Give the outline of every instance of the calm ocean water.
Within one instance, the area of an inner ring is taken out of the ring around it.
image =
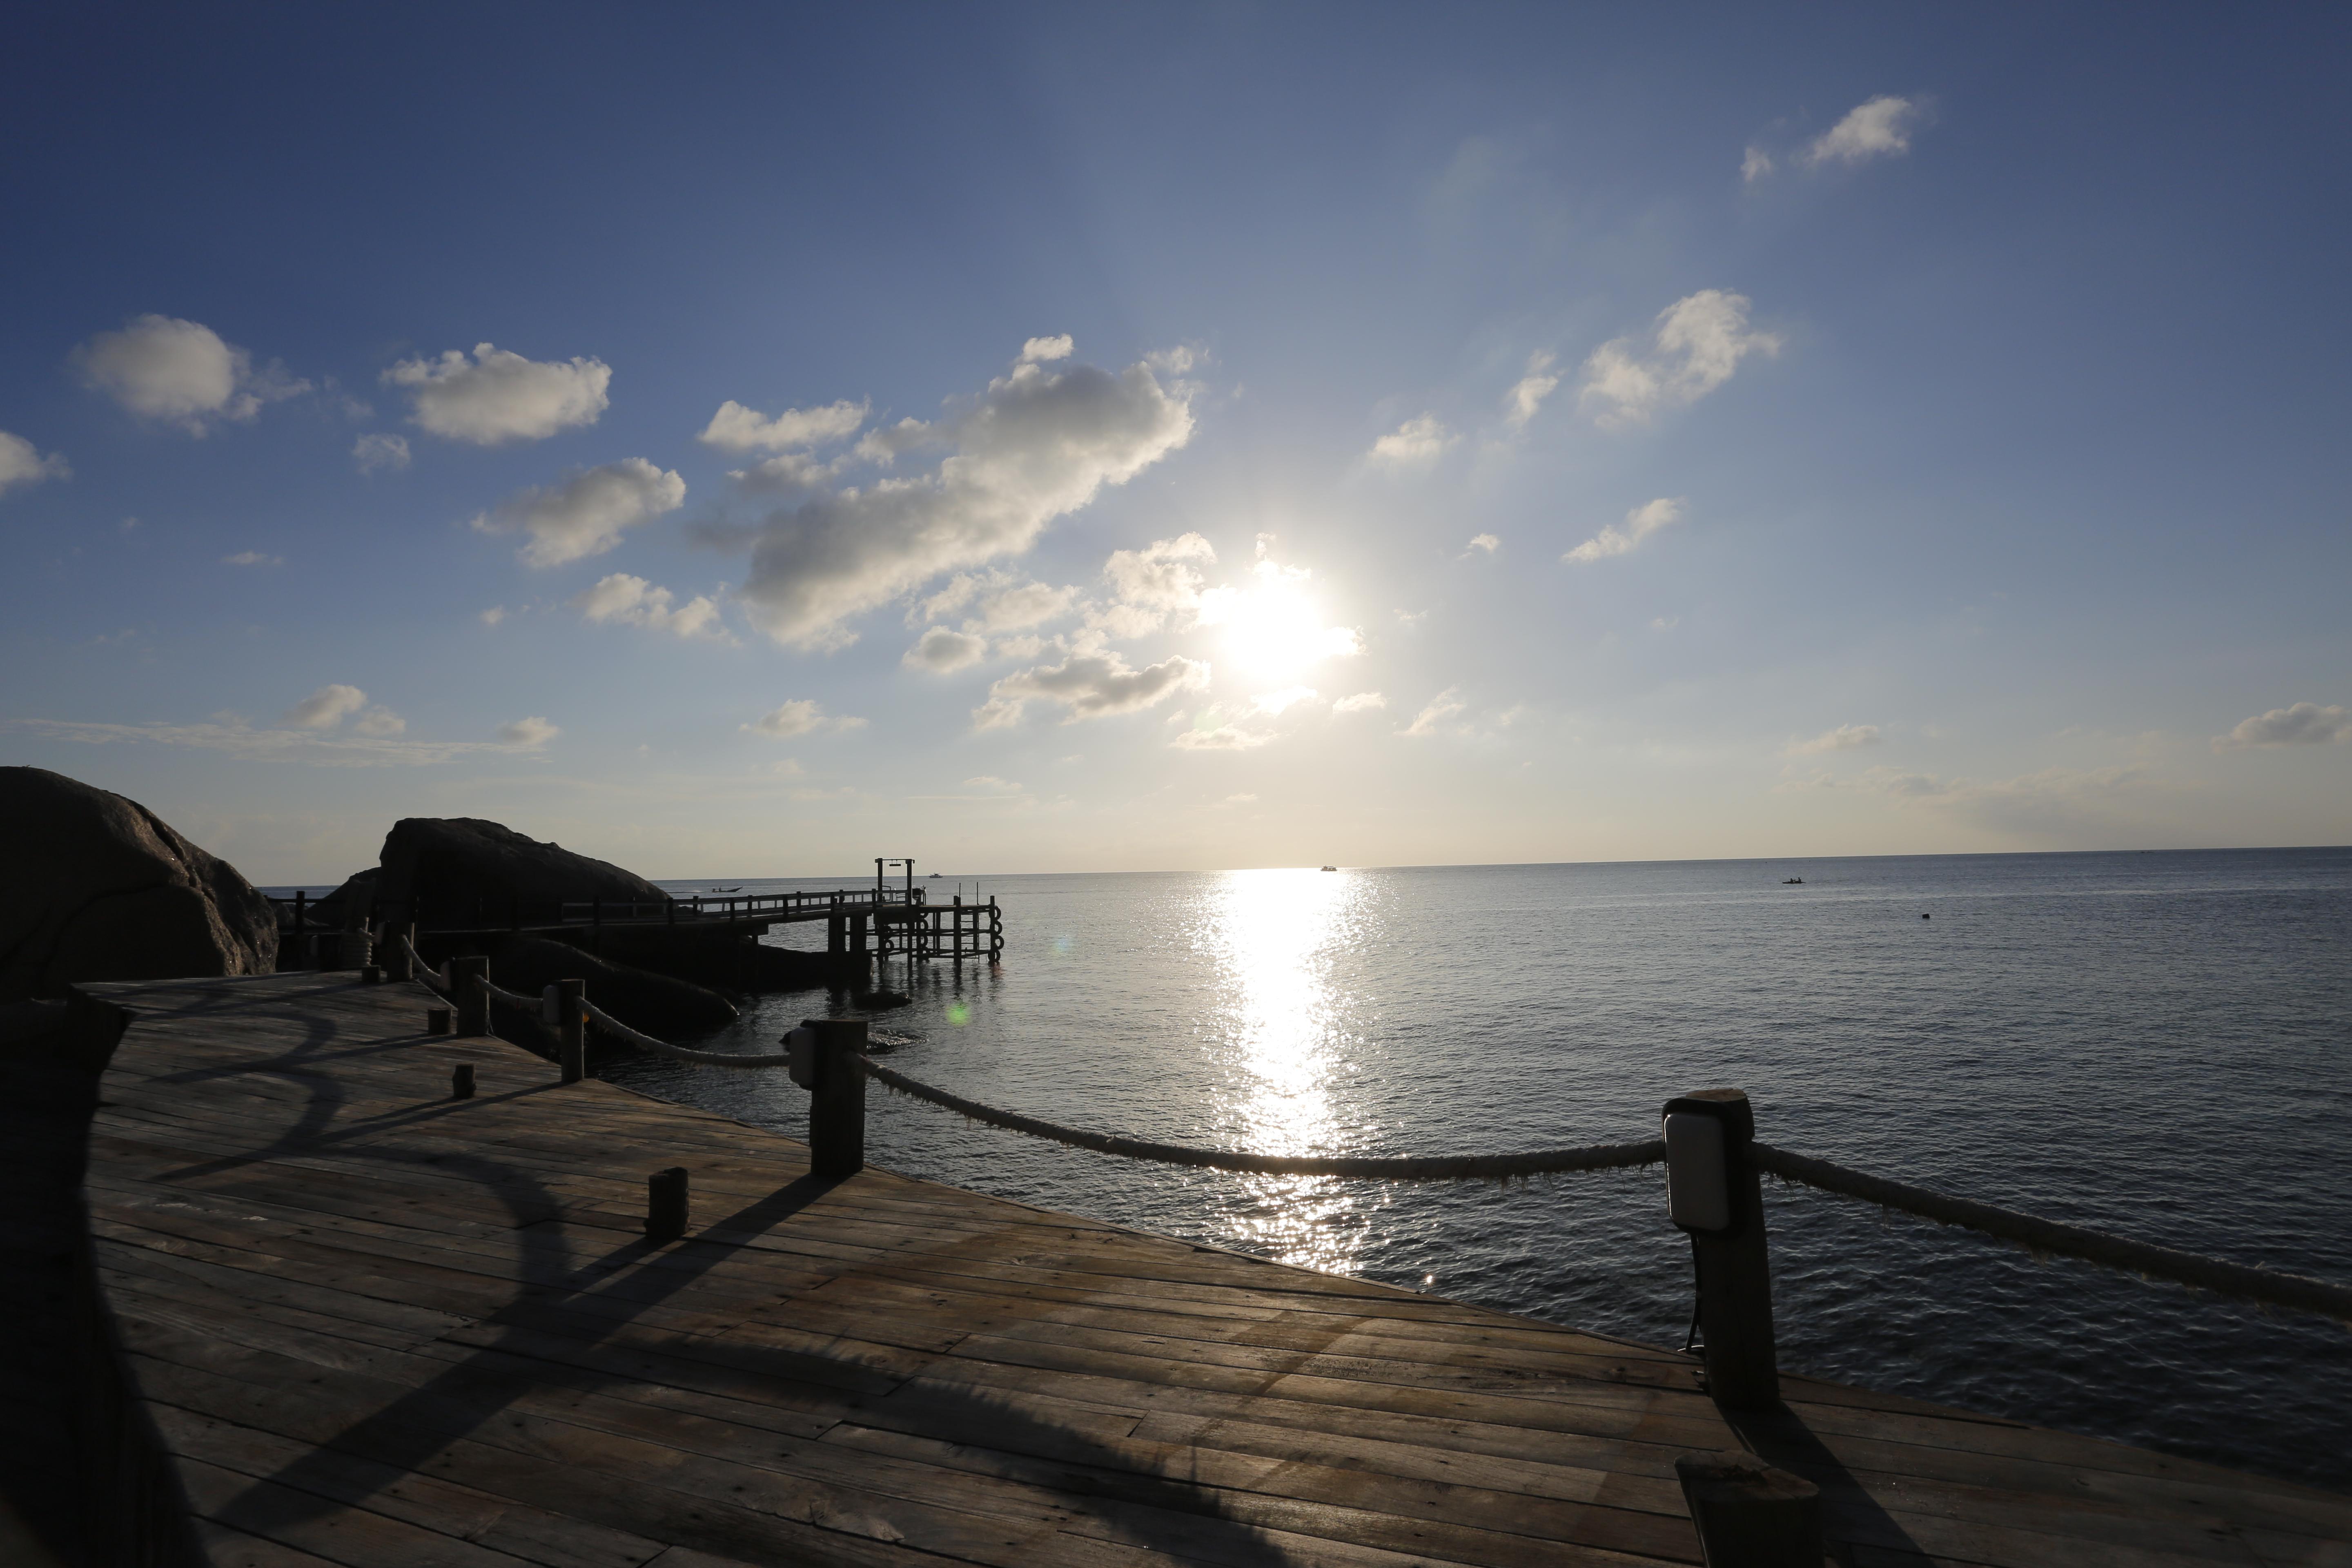
[[[1718,1083],[1748,1089],[1765,1141],[1954,1193],[2234,1259],[2352,1281],[2352,849],[1170,874],[964,878],[961,889],[999,898],[1010,942],[1000,971],[932,964],[888,977],[916,1001],[877,1019],[893,1066],[961,1094],[1064,1122],[1168,1141],[1280,1152],[1456,1153],[1651,1137],[1664,1099]],[[1784,1366],[2347,1489],[2352,1485],[2352,1331],[2022,1252],[1799,1187],[1767,1192]],[[1679,1343],[1690,1312],[1688,1247],[1665,1221],[1658,1171],[1554,1176],[1504,1187],[1247,1177],[1150,1166],[1013,1137],[875,1090],[867,1148],[875,1163],[1025,1201],[1647,1341]],[[614,1080],[799,1135],[807,1100],[782,1078],[616,1056],[600,1068]],[[779,996],[705,1046],[751,1050],[826,1004],[823,993]],[[778,931],[785,945],[822,946],[821,924]]]

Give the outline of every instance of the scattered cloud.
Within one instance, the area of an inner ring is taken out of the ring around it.
[[[226,342],[208,326],[152,312],[131,319],[121,331],[99,332],[75,350],[72,358],[85,385],[105,393],[132,415],[177,426],[194,436],[205,436],[213,420],[250,421],[264,405],[312,391],[310,382],[294,379],[276,361],[257,370],[247,351]]]
[[[1845,724],[1832,729],[1810,740],[1790,744],[1786,750],[1791,755],[1817,754],[1860,749],[1882,743],[1882,733],[1879,726],[1873,724]]]
[[[1466,711],[1466,704],[1460,699],[1458,688],[1448,688],[1431,700],[1400,733],[1409,737],[1423,738],[1448,732],[1457,728],[1460,716]]]
[[[1069,615],[1077,592],[1074,587],[1054,587],[1042,583],[1028,583],[1011,587],[982,598],[976,618],[980,628],[990,632],[1023,630]]]
[[[609,405],[610,368],[598,359],[575,357],[569,361],[536,362],[485,342],[477,344],[470,363],[463,351],[446,351],[436,360],[417,359],[400,362],[383,374],[383,382],[408,389],[415,423],[430,433],[451,439],[486,446],[547,437],[565,428],[593,425]]]
[[[1811,167],[1832,162],[1852,165],[1884,156],[1898,156],[1909,152],[1909,137],[1921,114],[1921,105],[1900,96],[1883,95],[1872,98],[1848,112],[1836,125],[1813,142],[1806,151],[1805,161]]]
[[[1398,471],[1426,467],[1436,461],[1458,437],[1432,412],[1407,419],[1394,431],[1375,439],[1368,457],[1372,463]]]
[[[410,467],[412,456],[407,440],[404,436],[389,433],[373,433],[361,436],[354,444],[352,454],[360,471],[364,474],[384,469],[399,470]]]
[[[530,537],[519,555],[528,565],[553,566],[607,552],[618,543],[623,531],[678,509],[683,503],[687,487],[678,473],[660,469],[644,458],[632,458],[578,473],[553,488],[527,489],[473,520],[473,527],[486,532],[523,531]]]
[[[723,403],[697,439],[705,444],[732,452],[790,452],[844,440],[857,432],[870,413],[871,402],[845,400],[809,409],[790,409],[772,418],[730,399]]]
[[[1254,711],[1270,716],[1277,716],[1298,703],[1315,700],[1318,694],[1314,689],[1302,686],[1293,686],[1277,690],[1255,695],[1250,703]]]
[[[1173,749],[1210,751],[1246,751],[1270,744],[1280,737],[1276,731],[1260,728],[1244,728],[1231,723],[1204,728],[1191,728],[1178,734],[1171,743]]]
[[[494,626],[501,623],[509,613],[503,605],[490,607],[480,612],[478,617],[481,624],[487,626]]]
[[[1366,691],[1338,700],[1332,706],[1334,715],[1381,710],[1387,709],[1388,703],[1383,693],[1377,691]]]
[[[728,639],[718,605],[708,595],[698,595],[676,607],[672,592],[628,573],[611,574],[570,602],[591,622],[631,625],[668,632],[683,638]]]
[[[987,655],[987,640],[980,636],[960,632],[940,626],[927,630],[901,658],[902,666],[941,674],[951,673],[981,662]]]
[[[1522,378],[1511,388],[1505,400],[1505,424],[1514,430],[1522,429],[1539,409],[1542,404],[1559,386],[1561,378],[1551,371],[1555,357],[1549,351],[1538,351],[1531,354]]]
[[[824,713],[821,704],[813,699],[790,700],[739,728],[780,738],[790,738],[829,730],[837,731],[864,728],[868,722],[864,718]]]
[[[1654,617],[1648,624],[1651,630],[1661,633],[1668,631],[1678,626],[1681,617],[1677,616]]]
[[[1211,667],[1178,655],[1140,669],[1131,668],[1117,652],[1072,656],[1060,665],[1019,670],[998,680],[991,687],[989,701],[973,713],[977,729],[1001,728],[1019,721],[1026,700],[1059,702],[1067,710],[1065,723],[1142,710],[1181,691],[1206,687]]]
[[[306,729],[330,729],[366,706],[367,699],[363,690],[353,686],[337,683],[321,687],[299,702],[286,713],[284,721]]]
[[[535,749],[542,747],[561,733],[560,728],[541,716],[527,716],[501,726],[497,732],[500,744],[516,749]]]
[[[1745,149],[1741,168],[1742,182],[1750,184],[1771,174],[1775,168],[1775,161],[1769,153],[1759,146],[1751,144]]]
[[[1198,532],[1188,532],[1175,538],[1156,541],[1142,550],[1117,550],[1108,558],[1102,574],[1111,588],[1112,603],[1095,611],[1088,623],[1115,639],[1143,636],[1176,620],[1181,630],[1184,618],[1200,613],[1205,579],[1194,563],[1214,563],[1216,555],[1209,542]]]
[[[1631,552],[1648,536],[1682,519],[1684,502],[1678,498],[1659,498],[1629,510],[1622,525],[1605,525],[1599,533],[1563,554],[1563,562],[1583,564]]]
[[[2275,709],[2240,722],[2228,734],[2213,738],[2212,747],[2217,752],[2239,749],[2352,742],[2352,716],[2344,706],[2324,706],[2302,700],[2287,708]]]
[[[1069,333],[1052,336],[1033,337],[1025,341],[1020,358],[1022,363],[1040,363],[1059,361],[1070,357],[1074,352],[1074,339]],[[1177,366],[1179,371],[1189,366]]]
[[[771,515],[752,534],[751,568],[741,598],[763,629],[779,643],[810,649],[839,648],[856,638],[845,622],[940,575],[1028,551],[1051,521],[1087,505],[1105,486],[1120,484],[1189,441],[1193,426],[1187,387],[1163,388],[1145,363],[1116,374],[1079,363],[1054,370],[1025,356],[979,395],[931,425],[909,419],[860,441],[856,453],[878,461],[926,445],[946,449],[936,467],[919,475],[887,478],[817,497]]]
[[[1023,787],[1021,784],[992,775],[981,775],[962,780],[963,787],[978,788],[1004,793],[1019,792]]]
[[[405,721],[392,710],[379,704],[363,710],[353,721],[352,730],[359,734],[379,737],[395,736],[404,733],[406,727]]]
[[[1597,348],[1586,362],[1579,407],[1594,410],[1596,422],[1610,429],[1647,423],[1657,412],[1693,404],[1728,380],[1742,359],[1752,353],[1773,356],[1782,344],[1780,337],[1747,328],[1750,301],[1741,294],[1706,289],[1684,298],[1660,313],[1646,348],[1631,337],[1616,339]]]
[[[1468,542],[1465,554],[1475,552],[1482,552],[1490,555],[1497,552],[1501,542],[1497,536],[1492,533],[1480,533],[1473,537]]]
[[[71,477],[71,468],[60,454],[40,455],[31,441],[0,429],[0,495],[17,486],[29,486],[52,479],[63,479]]]
[[[2161,795],[2164,786],[2134,768],[2117,767],[2086,771],[2054,768],[2006,780],[1945,779],[1929,773],[1878,766],[1850,780],[1839,780],[1825,774],[1780,787],[1854,790],[1880,794],[1904,803],[1951,813],[1998,829],[2029,834],[2053,834],[2114,826],[2134,805]]]
[[[284,557],[248,550],[222,557],[222,563],[238,567],[277,566],[285,564]]]

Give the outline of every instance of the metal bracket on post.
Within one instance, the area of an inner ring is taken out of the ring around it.
[[[1716,1088],[1668,1100],[1661,1114],[1667,1155],[1670,1220],[1692,1237],[1699,1329],[1707,1393],[1718,1405],[1730,1409],[1767,1409],[1780,1403],[1768,1252],[1759,1174],[1747,1152],[1755,1134],[1752,1110],[1744,1090]]]

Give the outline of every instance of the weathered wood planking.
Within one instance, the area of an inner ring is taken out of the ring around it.
[[[2352,1562],[2352,1500],[2122,1447],[1824,1383],[1789,1378],[1786,1416],[1727,1426],[1679,1355],[1444,1300],[1264,1262],[871,1170],[839,1184],[811,1180],[801,1143],[593,1081],[559,1087],[553,1064],[497,1041],[425,1038],[421,990],[292,976],[94,988],[140,1013],[106,1079],[87,1184],[102,1278],[132,1366],[219,1564],[366,1568],[723,1568],[729,1563],[1145,1565],[1695,1563],[1700,1552],[1673,1475],[1678,1453],[1745,1446],[1822,1484],[1844,1560],[1872,1563],[2284,1564]],[[695,1226],[682,1241],[650,1247],[640,1233],[648,1173],[676,1163],[691,1168]],[[446,1098],[457,1061],[477,1065],[476,1098]]]

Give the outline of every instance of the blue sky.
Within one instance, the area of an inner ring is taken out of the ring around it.
[[[1839,8],[1231,6],[1153,7],[55,8],[25,23],[0,68],[0,539],[6,540],[0,752],[132,795],[266,883],[341,876],[400,815],[484,815],[661,876],[833,873],[884,852],[963,872],[2315,843],[2352,840],[2347,305],[2349,17],[2340,9]]]

